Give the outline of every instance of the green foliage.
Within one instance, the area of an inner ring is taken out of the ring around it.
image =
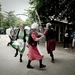
[[[74,17],[75,16],[75,8],[74,7],[75,7],[75,0],[30,0],[30,3],[32,5],[32,8],[34,8],[34,12],[36,10],[38,11],[38,14],[39,14],[41,21],[45,23],[46,22],[50,21],[51,19],[50,17],[53,17],[53,19],[56,19],[56,20],[62,20],[66,18],[68,20],[68,22],[72,22],[72,23],[75,23],[75,17]],[[49,17],[49,16],[51,16]]]
[[[3,25],[3,22],[2,24],[4,16],[1,12],[0,14],[0,27],[4,26]]]
[[[2,17],[0,14],[1,23],[1,27],[5,29],[3,30],[5,30],[10,27],[12,26],[13,27],[18,27],[19,25],[20,24],[24,22],[14,14],[14,11],[9,11],[11,12],[6,12],[2,14]]]
[[[9,11],[11,12],[5,12],[5,16],[4,23],[7,24],[8,28],[9,27],[13,26],[14,28],[16,20],[16,16],[14,15],[14,11]]]
[[[30,0],[30,2],[29,3],[34,6],[31,6],[35,8],[36,11],[36,9],[39,10],[43,4],[45,0]]]

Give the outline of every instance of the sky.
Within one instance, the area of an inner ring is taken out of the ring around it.
[[[24,9],[28,9],[30,6],[28,2],[30,1],[28,0],[0,0],[2,6],[1,7],[3,12],[6,11],[7,12],[11,11],[15,11],[15,14],[23,14],[24,13]],[[18,18],[19,16],[22,20],[26,20],[27,16],[22,15],[18,15]]]

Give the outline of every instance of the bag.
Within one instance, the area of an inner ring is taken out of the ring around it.
[[[68,37],[68,33],[65,33],[65,37]]]

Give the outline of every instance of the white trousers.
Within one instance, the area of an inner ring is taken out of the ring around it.
[[[72,47],[74,47],[75,43],[75,39],[73,39],[72,42]]]

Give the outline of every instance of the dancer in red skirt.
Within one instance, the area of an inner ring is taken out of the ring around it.
[[[52,59],[53,60],[51,60],[53,64],[54,62],[54,58],[53,51],[55,50],[56,44],[56,36],[55,31],[52,27],[52,24],[51,23],[47,23],[46,26],[46,28],[44,34],[46,38],[46,43],[48,55],[49,53]]]
[[[29,60],[28,61],[27,68],[29,68],[33,69],[34,67],[31,66],[31,61],[35,60],[39,60],[40,65],[38,66],[41,68],[45,68],[47,66],[43,64],[42,65],[42,60],[44,56],[40,54],[40,52],[38,50],[37,45],[38,41],[42,38],[43,34],[38,32],[37,33],[38,25],[37,23],[33,23],[31,27],[32,30],[31,31],[29,35],[28,43],[29,53],[28,51],[28,56]],[[39,39],[38,36],[38,35],[40,35]]]

